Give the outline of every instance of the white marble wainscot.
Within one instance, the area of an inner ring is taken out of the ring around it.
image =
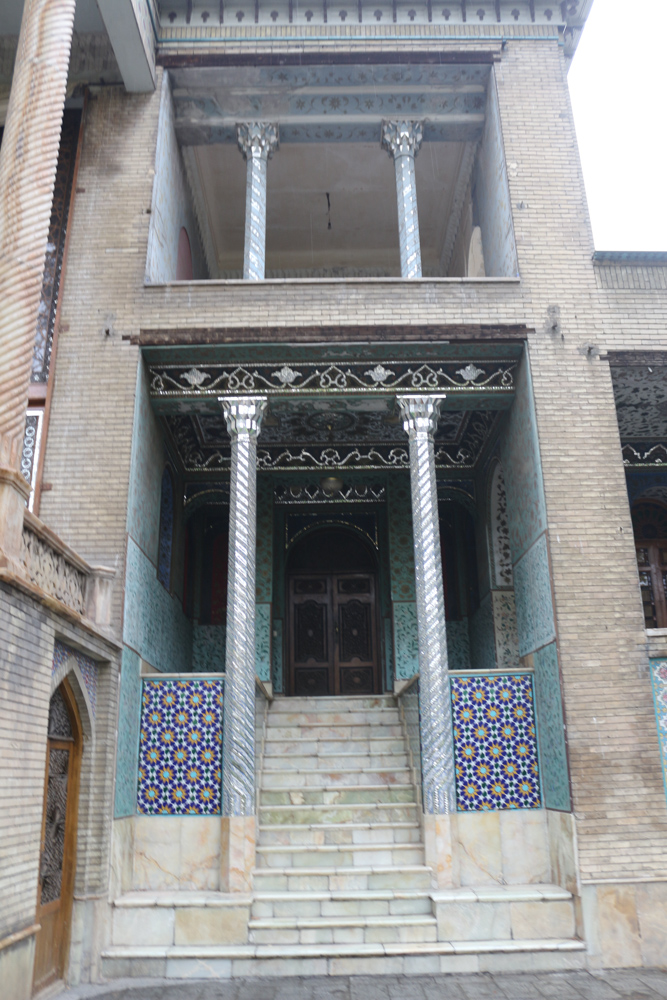
[[[505,885],[521,885],[551,882],[546,809],[522,810],[508,810],[471,812],[458,812],[452,824],[453,852],[455,856],[455,864],[462,886]]]
[[[581,897],[584,931],[588,949],[588,963],[591,968],[652,967],[667,967],[667,880],[619,883],[590,883],[581,885]]]
[[[137,815],[134,820],[131,888],[135,890],[164,890],[171,889],[194,890],[218,890],[220,886],[221,819],[219,815],[205,816],[161,816]]]

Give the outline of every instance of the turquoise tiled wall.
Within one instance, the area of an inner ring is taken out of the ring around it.
[[[114,816],[118,818],[134,814],[136,809],[137,773],[141,708],[141,692],[140,657],[133,651],[124,646],[122,653],[120,684],[118,735]]]
[[[516,375],[516,393],[500,442],[501,455],[508,502],[509,532],[513,567],[518,649],[520,656],[534,655],[537,721],[544,800],[547,807],[567,811],[571,808],[569,781],[557,647],[555,643],[556,633],[549,566],[546,509],[535,409],[528,360],[525,356]]]

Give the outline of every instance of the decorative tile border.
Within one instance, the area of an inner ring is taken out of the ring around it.
[[[260,680],[267,682],[271,680],[271,603],[256,603],[255,608],[255,668],[257,676]]]
[[[55,641],[52,668],[52,676],[62,666],[64,665],[69,657],[74,657],[86,687],[92,714],[94,720],[96,713],[97,683],[98,667],[94,660],[78,651],[69,647],[58,641]]]
[[[568,762],[567,758],[558,657],[556,643],[553,642],[533,653],[536,706],[543,790],[546,808],[568,812],[571,808]]]
[[[547,547],[547,537],[543,533],[514,566],[516,620],[519,645],[519,655],[524,656],[549,643],[556,638]]]
[[[143,680],[137,808],[139,813],[151,815],[214,815],[221,813],[221,768],[223,679],[150,679]]]
[[[453,709],[458,810],[465,811],[541,808],[541,797],[531,675],[508,675],[491,677],[478,676],[473,678],[451,677],[451,690]]]
[[[665,783],[665,790],[667,795],[667,659],[655,659],[650,661],[652,682],[658,733],[660,743],[663,772]]]
[[[403,602],[393,601],[393,621],[395,672],[396,680],[408,679],[419,672],[419,653],[417,619],[416,606],[415,602]]]

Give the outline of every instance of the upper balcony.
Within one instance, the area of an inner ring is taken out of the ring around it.
[[[150,286],[182,280],[408,278],[516,278],[518,268],[493,71],[490,62],[451,64],[364,64],[207,67],[184,66],[164,75],[146,281]],[[392,143],[388,130],[397,125],[410,132],[409,149]],[[257,144],[265,143],[257,157],[248,146],[247,126],[253,127]],[[421,267],[406,270],[406,248],[421,257]],[[261,267],[249,267],[253,253],[264,257]]]

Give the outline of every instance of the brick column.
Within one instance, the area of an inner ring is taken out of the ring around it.
[[[396,180],[401,264],[401,274],[403,278],[416,278],[422,276],[422,270],[414,161],[422,141],[423,131],[421,122],[403,121],[382,123],[382,145],[394,159]]]
[[[19,471],[32,358],[59,147],[76,0],[25,0],[9,105],[0,156],[0,565],[16,569],[21,545],[23,509],[30,488]]]
[[[237,129],[238,144],[247,163],[245,234],[243,278],[247,280],[263,280],[265,275],[266,210],[267,186],[267,163],[278,145],[278,131],[277,126],[265,123],[238,124]]]
[[[267,399],[259,396],[220,398],[232,445],[229,533],[228,597],[226,627],[226,651],[223,720],[222,825],[222,865],[221,874],[223,891],[247,891],[252,888],[256,836],[255,795],[255,591],[257,506],[256,501],[256,456],[257,440]]]

